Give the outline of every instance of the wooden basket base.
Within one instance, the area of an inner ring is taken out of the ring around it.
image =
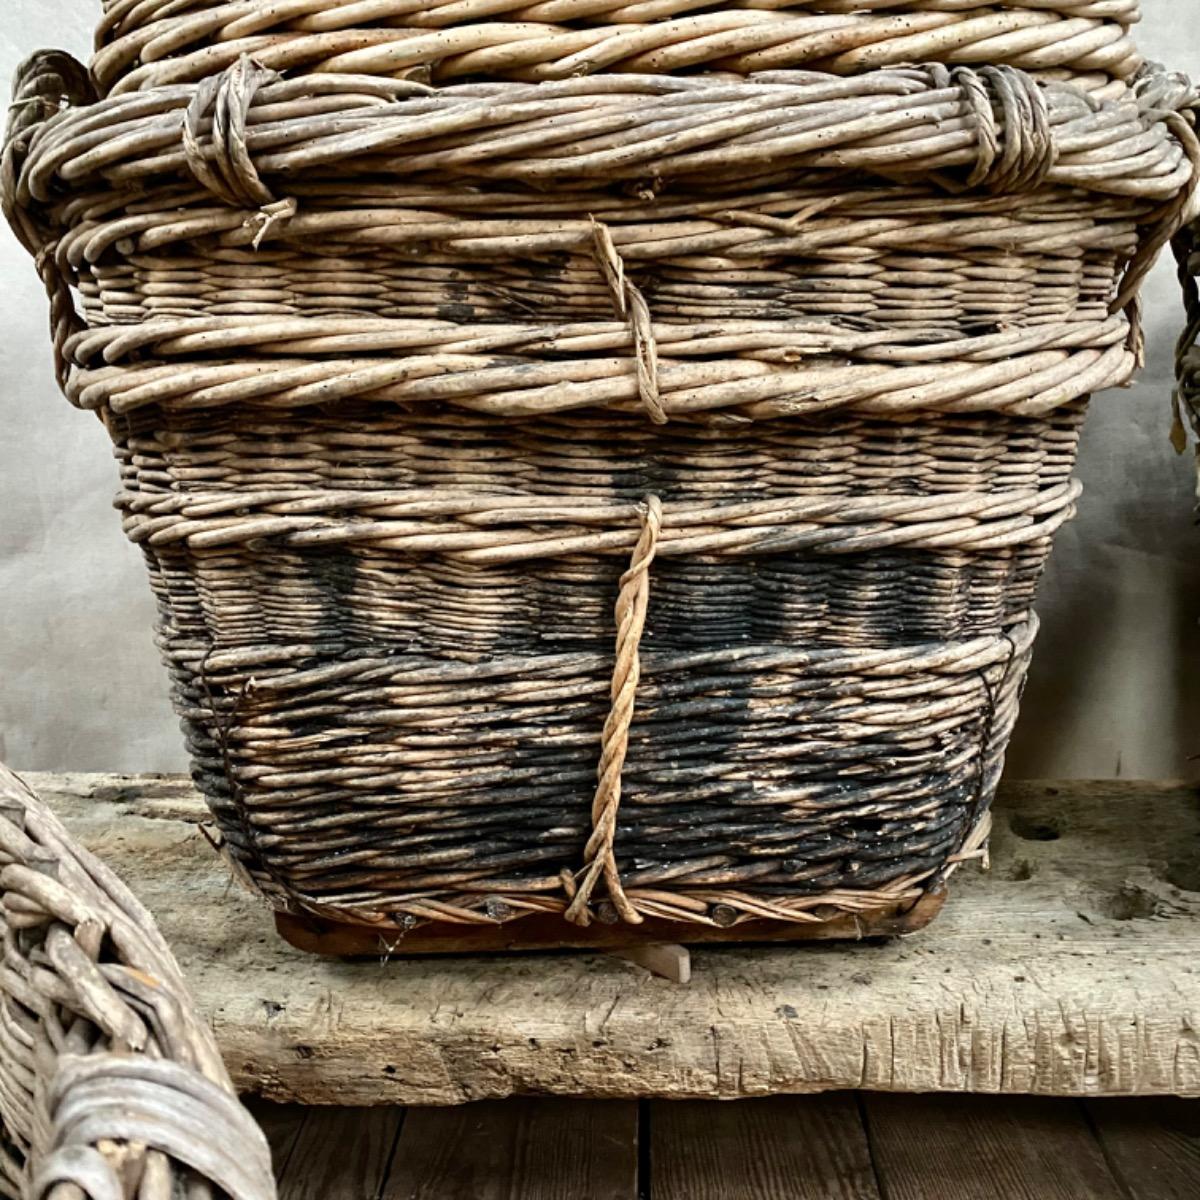
[[[279,912],[275,913],[276,930],[291,945],[309,953],[347,958],[493,953],[567,949],[617,949],[637,945],[671,943],[687,944],[824,941],[895,937],[917,931],[933,920],[945,902],[945,889],[929,893],[916,903],[815,923],[785,923],[770,921],[748,921],[729,928],[649,919],[639,926],[593,923],[584,929],[555,916],[533,916],[491,926],[467,926],[435,921],[406,931],[392,925],[359,923]]]

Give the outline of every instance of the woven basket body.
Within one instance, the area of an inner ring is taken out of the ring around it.
[[[1148,264],[1177,226],[1193,173],[1196,140],[1176,113],[1187,88],[1159,74],[1109,86],[1113,99],[1011,70],[925,67],[847,76],[786,71],[751,78],[627,73],[536,82],[445,85],[337,73],[281,81],[245,60],[201,82],[166,87],[128,51],[103,81],[120,95],[48,115],[85,81],[66,62],[44,59],[22,83],[5,166],[6,210],[38,261],[52,299],[61,381],[73,403],[100,412],[117,446],[125,531],[144,549],[162,615],[160,637],[200,783],[237,861],[280,909],[404,928],[432,920],[491,926],[531,914],[720,926],[776,921],[813,924],[910,908],[981,846],[1036,627],[1031,602],[1053,533],[1074,511],[1072,464],[1087,394],[1127,380],[1140,350],[1130,306]],[[260,37],[251,4],[193,4],[196,31],[160,47],[162,68],[187,81],[218,20],[225,39]],[[313,63],[345,51],[334,5],[302,4],[269,35]],[[1120,46],[1132,5],[1007,5],[1005,19],[1076,21]],[[822,3],[766,12],[774,19],[890,20],[902,6]],[[155,5],[111,5],[104,40],[113,51],[154,29]],[[956,23],[970,5],[903,5]],[[382,4],[373,47],[404,24]],[[434,21],[442,5],[395,5]],[[1078,69],[1118,70],[1079,53]]]
[[[236,1097],[208,1027],[194,1013],[177,965],[147,912],[104,865],[74,843],[59,822],[20,780],[0,765],[0,919],[6,949],[0,991],[0,1194],[15,1200],[110,1200],[114,1197],[168,1200],[183,1196],[236,1200],[275,1200],[267,1141]]]
[[[1176,365],[1178,387],[1176,396],[1177,412],[1176,442],[1182,452],[1186,442],[1186,433],[1182,427],[1185,416],[1190,422],[1194,431],[1200,432],[1200,220],[1195,220],[1181,228],[1172,246],[1179,266],[1179,276],[1184,295],[1185,324],[1177,346]]]

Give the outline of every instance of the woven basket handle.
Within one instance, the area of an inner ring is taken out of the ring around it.
[[[68,339],[85,327],[76,309],[69,279],[56,259],[57,232],[44,222],[45,206],[33,203],[21,186],[21,170],[31,143],[46,122],[66,107],[90,105],[97,97],[86,67],[63,51],[43,50],[34,54],[19,67],[15,75],[0,165],[0,205],[11,228],[35,261],[50,302],[56,378],[65,391],[68,369],[63,350]]]
[[[1164,247],[1175,238],[1195,214],[1194,208],[1200,183],[1200,143],[1195,128],[1200,107],[1200,91],[1184,76],[1166,71],[1156,65],[1148,65],[1133,82],[1142,111],[1157,113],[1179,142],[1193,167],[1192,182],[1163,208],[1157,221],[1140,243],[1122,278],[1119,292],[1110,309],[1113,313],[1132,307],[1136,310],[1136,298],[1143,282]],[[1138,328],[1137,313],[1132,311],[1134,327]]]
[[[1171,113],[1163,119],[1182,145],[1193,166],[1192,183],[1164,208],[1158,220],[1139,243],[1136,253],[1130,261],[1122,278],[1120,290],[1110,309],[1114,313],[1127,308],[1135,301],[1145,279],[1163,249],[1186,224],[1197,195],[1197,185],[1200,181],[1200,141],[1191,123],[1179,113]]]
[[[1186,448],[1186,433],[1183,427],[1183,406],[1189,398],[1189,390],[1184,386],[1193,349],[1200,340],[1200,285],[1193,267],[1193,259],[1197,246],[1196,229],[1194,224],[1184,224],[1172,240],[1172,247],[1178,267],[1178,276],[1183,295],[1186,322],[1175,347],[1175,366],[1177,385],[1173,398],[1175,413],[1173,437],[1177,451],[1181,454]]]

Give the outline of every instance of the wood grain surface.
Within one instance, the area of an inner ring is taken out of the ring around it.
[[[841,1093],[823,1097],[776,1097],[733,1104],[717,1102],[655,1102],[650,1108],[650,1188],[657,1200],[882,1200],[854,1094]]]
[[[278,1163],[281,1200],[421,1200],[975,1200],[1190,1200],[1200,1194],[1200,1103],[1160,1098],[1091,1101],[1061,1098],[833,1093],[825,1096],[771,1098],[730,1103],[699,1101],[614,1102],[547,1099],[494,1101],[456,1108],[375,1110],[375,1122],[389,1130],[402,1121],[401,1132],[377,1195],[364,1192],[364,1181],[378,1176],[378,1157],[365,1173],[356,1154],[363,1138],[346,1137],[346,1122],[371,1121],[371,1110],[334,1110],[308,1129],[305,1155]],[[306,1110],[257,1102],[254,1110],[269,1131],[292,1126]]]
[[[614,1200],[630,1200],[638,1194],[638,1111],[636,1103],[624,1101],[594,1102],[548,1099],[516,1099],[445,1109],[413,1109],[408,1112],[383,1200]]]
[[[438,1105],[532,1093],[594,1097],[729,1098],[856,1088],[902,1092],[998,1092],[1093,1096],[1136,1094],[1200,1095],[1200,807],[1195,789],[1165,784],[1009,784],[997,808],[991,872],[960,871],[942,915],[923,933],[888,943],[695,949],[691,984],[676,986],[616,957],[584,953],[347,962],[310,957],[278,940],[267,908],[240,889],[200,832],[206,811],[188,784],[180,778],[40,775],[30,777],[81,840],[117,868],[153,911],[175,949],[240,1087],[276,1099],[310,1103]]]

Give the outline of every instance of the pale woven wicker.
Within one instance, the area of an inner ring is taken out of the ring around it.
[[[1142,275],[1179,222],[1195,172],[1196,137],[1175,111],[1191,93],[1182,80],[1146,73],[1108,100],[1010,68],[906,68],[849,76],[777,71],[748,79],[611,73],[538,85],[507,81],[443,86],[334,73],[284,80],[244,59],[219,76],[86,102],[82,69],[51,56],[23,76],[4,164],[4,206],[51,292],[61,382],[73,403],[102,415],[121,461],[124,528],[145,551],[162,612],[161,639],[197,772],[235,858],[281,909],[405,930],[429,920],[489,926],[532,914],[715,927],[770,921],[814,924],[908,910],[981,845],[1035,630],[1031,599],[1053,533],[1073,512],[1072,462],[1087,393],[1126,382],[1141,352],[1133,299]],[[155,8],[111,9],[131,28]],[[1080,20],[1129,11],[1105,4]]]
[[[232,1200],[273,1200],[275,1194],[268,1147],[262,1133],[237,1099],[210,1032],[194,1013],[178,968],[150,915],[102,863],[75,844],[59,822],[21,781],[0,765],[0,921],[5,941],[0,983],[0,1194],[19,1200],[169,1200],[228,1197]]]
[[[1036,71],[1086,73],[1094,87],[1133,76],[1142,62],[1128,32],[1139,17],[1138,0],[743,0],[717,5],[707,0],[369,0],[109,0],[98,36],[94,70],[101,89],[117,91],[196,80],[229,67],[244,53],[275,69],[378,75],[441,82],[477,77],[525,80],[563,80],[604,70],[657,74],[699,69],[742,74],[807,66],[842,74],[919,62],[1012,65]]]

